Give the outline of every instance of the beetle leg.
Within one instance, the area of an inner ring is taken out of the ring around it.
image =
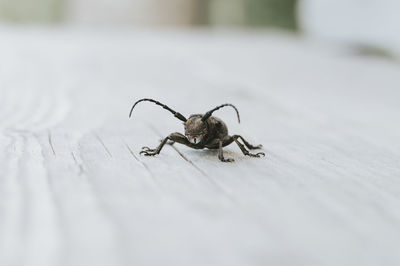
[[[180,133],[176,132],[174,133],[173,133],[169,136],[169,140],[173,143],[170,144],[179,143],[185,145],[191,148],[197,149],[201,149],[204,148],[192,143],[187,139],[185,135],[184,135]]]
[[[168,137],[167,137],[163,139],[161,143],[157,148],[153,149],[152,149],[148,147],[142,147],[142,152],[141,150],[140,154],[144,154],[146,156],[153,156],[159,154],[161,150],[167,141],[168,139]]]
[[[218,159],[219,157],[220,161],[225,162],[233,162],[234,160],[233,158],[229,158],[225,159],[223,155],[223,148],[222,150],[223,145],[223,141],[221,140],[219,140],[219,144]]]
[[[243,153],[243,154],[248,156],[255,157],[265,156],[265,153],[261,152],[254,154],[249,152],[245,147],[245,146],[238,141],[238,138],[242,138],[240,136],[236,135],[232,136],[232,137],[235,142],[239,147]],[[243,138],[242,139],[243,141]]]
[[[228,137],[224,138],[222,145],[224,147],[230,145],[234,140],[232,136],[226,136]]]
[[[245,140],[242,136],[238,135],[233,135],[232,137],[237,139],[240,138],[243,142],[244,144],[247,148],[252,150],[253,149],[261,149],[262,147],[262,145],[261,144],[256,146],[251,145],[250,143]]]
[[[148,147],[143,147],[141,152],[140,153],[140,154],[144,154],[146,156],[153,156],[159,154],[164,145],[169,141],[172,141],[171,145],[175,143],[175,142],[186,145],[187,146],[192,148],[199,149],[199,147],[191,143],[183,134],[176,132],[171,134],[167,137],[162,140],[160,145],[156,148],[155,149],[151,149]]]

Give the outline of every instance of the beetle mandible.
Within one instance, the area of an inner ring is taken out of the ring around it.
[[[262,145],[253,146],[240,135],[228,135],[228,129],[225,123],[219,118],[212,116],[213,112],[227,106],[232,107],[236,112],[239,124],[240,122],[240,117],[237,108],[233,105],[228,103],[218,106],[204,114],[193,114],[187,119],[181,114],[173,110],[166,105],[152,99],[146,98],[138,100],[132,107],[129,116],[131,117],[133,110],[137,104],[144,101],[148,101],[156,104],[171,112],[175,117],[184,122],[185,135],[177,132],[171,134],[162,140],[160,145],[156,149],[151,149],[148,147],[143,147],[140,153],[146,156],[153,156],[159,154],[161,150],[168,140],[172,141],[172,144],[176,142],[195,149],[202,149],[206,148],[211,149],[218,149],[218,157],[221,162],[232,162],[235,160],[231,158],[224,158],[223,152],[222,148],[234,142],[238,145],[244,155],[255,157],[265,156],[264,152],[260,152],[255,154],[249,152],[245,147],[245,146],[249,149],[261,149]],[[239,138],[243,141],[244,145],[239,142]]]

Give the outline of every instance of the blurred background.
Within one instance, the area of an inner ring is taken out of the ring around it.
[[[186,26],[205,25],[209,26],[220,25],[251,26],[274,26],[292,29],[296,29],[295,14],[296,0],[0,0],[0,19],[7,22],[30,23],[59,23],[105,25],[161,26]]]
[[[367,1],[351,0],[0,0],[0,23],[15,24],[50,24],[135,27],[211,27],[272,28],[304,33],[309,36],[324,39],[342,42],[357,46],[361,52],[377,54],[392,58],[400,53],[400,17],[397,13],[400,9],[400,1],[394,0],[371,0]]]

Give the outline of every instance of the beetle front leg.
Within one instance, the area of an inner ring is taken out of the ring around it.
[[[167,141],[168,141],[169,137],[169,136],[165,138],[164,138],[161,143],[157,148],[153,149],[152,149],[148,147],[142,147],[142,151],[138,154],[144,154],[146,156],[154,156],[160,153],[161,150]]]
[[[223,145],[223,141],[221,140],[220,139],[219,144],[218,159],[219,157],[220,161],[225,162],[232,162],[235,160],[232,158],[224,158],[223,153],[223,148],[222,150]]]
[[[182,134],[177,132],[171,134],[167,137],[162,140],[160,145],[156,148],[155,149],[151,149],[148,147],[143,147],[141,152],[140,153],[140,154],[144,154],[146,156],[153,156],[159,154],[164,145],[170,140],[172,144],[177,143],[183,144],[187,146],[192,148],[199,149],[200,147],[193,144]]]

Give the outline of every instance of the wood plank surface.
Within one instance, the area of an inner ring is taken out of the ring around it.
[[[54,266],[149,265],[233,266],[256,265],[400,265],[400,84],[399,65],[376,58],[357,57],[342,49],[283,34],[266,32],[160,31],[19,28],[0,27],[0,265]],[[157,146],[161,138],[173,132],[183,132],[182,123],[160,107],[147,103],[138,104],[130,120],[128,115],[131,105],[142,97],[154,98],[187,116],[193,113],[203,113],[222,103],[234,103],[239,109],[243,123],[238,124],[233,110],[223,109],[214,114],[227,122],[231,134],[241,134],[252,143],[264,145],[265,158],[246,158],[234,144],[225,148],[225,156],[235,158],[235,163],[220,163],[214,150],[193,150],[178,144],[165,147],[158,157],[139,156],[141,146]]]

